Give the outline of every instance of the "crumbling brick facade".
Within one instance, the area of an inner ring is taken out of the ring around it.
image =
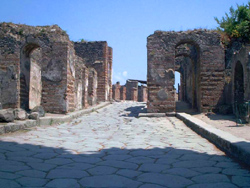
[[[91,88],[91,92],[95,94],[91,105],[95,104],[98,99],[96,93],[97,81],[100,86],[99,91],[100,101],[108,100],[110,96],[112,64],[112,48],[108,47],[106,42],[100,42],[101,46],[100,52],[102,57],[101,62],[95,61],[93,66],[88,67],[88,61],[92,54],[94,60],[96,52],[95,49],[89,49],[89,54],[82,54],[79,57],[75,51],[75,43],[71,42],[66,32],[56,25],[32,27],[32,26],[14,24],[10,23],[0,23],[0,98],[1,108],[22,108],[28,111],[37,106],[43,106],[46,112],[57,113],[65,113],[88,107],[88,88]],[[89,80],[92,80],[93,87],[89,87]],[[97,70],[100,77],[100,84],[97,79]]]
[[[224,49],[220,42],[220,35],[215,32],[203,30],[193,30],[195,31],[177,32],[169,32],[157,31],[152,35],[147,38],[147,46],[148,70],[147,74],[148,96],[148,104],[147,102],[148,112],[170,112],[175,111],[175,101],[174,86],[175,76],[174,72],[177,70],[181,72],[182,76],[187,75],[183,79],[186,84],[186,89],[181,89],[189,92],[189,97],[186,93],[186,98],[189,98],[191,105],[199,111],[206,111],[210,109],[214,109],[224,103],[223,95],[224,87],[225,56]],[[176,62],[180,56],[186,60],[184,64],[182,60],[182,66],[176,66]],[[188,79],[191,82],[187,82]]]

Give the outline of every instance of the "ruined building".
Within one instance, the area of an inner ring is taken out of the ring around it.
[[[176,105],[174,95],[175,70],[181,74],[180,94],[181,100],[188,102],[194,108],[200,112],[204,112],[212,110],[219,111],[224,106],[231,110],[235,102],[242,102],[245,100],[250,100],[250,57],[250,48],[249,44],[231,45],[233,46],[227,49],[223,46],[220,40],[220,36],[216,31],[198,30],[179,32],[169,32],[157,31],[147,38],[147,48],[148,70],[147,74],[148,96],[148,112],[170,112],[175,111]]]
[[[75,43],[71,41],[65,31],[56,25],[48,26],[41,26],[35,27],[9,23],[0,23],[0,102],[2,108],[21,108],[28,111],[37,106],[42,106],[46,112],[55,113],[66,113],[70,111],[80,110],[101,101],[110,101],[112,94],[111,84],[112,60],[112,48],[108,47],[107,42],[83,42]]]
[[[147,86],[142,84],[146,84],[146,81],[136,80],[127,80],[125,85],[123,86],[120,85],[120,82],[118,82],[112,86],[113,92],[112,90],[114,100],[128,100],[142,102],[146,102],[147,100]],[[138,83],[141,83],[141,85],[138,85]]]

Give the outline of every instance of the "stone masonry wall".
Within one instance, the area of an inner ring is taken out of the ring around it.
[[[120,82],[118,82],[112,86],[112,92],[114,101],[115,100],[120,100],[120,88],[121,90]]]
[[[96,104],[97,102],[97,84],[98,82],[97,73],[94,68],[90,68],[89,70],[88,85],[88,104],[91,106]]]
[[[83,58],[86,66],[94,68],[97,72],[98,79],[97,96],[97,100],[100,101],[105,101],[110,100],[110,95],[112,96],[110,92],[112,88],[111,79],[112,65],[112,51],[111,49],[105,41],[102,41],[98,42],[75,42],[74,44],[75,50],[77,55]],[[107,70],[110,68],[111,70]]]
[[[131,94],[133,90],[133,88],[136,88],[138,91],[138,81],[133,81],[127,80],[126,83],[125,87],[126,85],[126,100],[134,100],[132,98],[132,94]]]
[[[126,86],[121,86],[120,89],[120,100],[126,100]]]
[[[142,85],[138,87],[138,102],[147,102],[147,86]]]

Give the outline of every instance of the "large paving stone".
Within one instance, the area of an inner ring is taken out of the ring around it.
[[[115,175],[105,175],[103,176],[99,176],[87,177],[80,180],[80,184],[84,187],[129,187],[133,188],[134,187],[138,187],[141,183],[127,178]]]
[[[29,166],[34,169],[40,170],[43,171],[50,171],[48,170],[52,169],[56,167],[56,165],[44,163],[27,163],[28,165]]]
[[[41,171],[35,170],[23,170],[25,171],[20,171],[15,174],[17,174],[22,175],[28,177],[41,178],[45,178],[46,175],[47,174]]]
[[[58,169],[72,169],[85,170],[93,167],[93,165],[85,163],[75,163],[77,162],[69,164],[63,165],[58,167]]]
[[[240,187],[245,187],[243,186],[248,187],[250,186],[250,177],[237,176],[233,176],[232,178],[232,182]]]
[[[92,175],[107,175],[115,173],[118,169],[116,168],[111,167],[107,166],[97,166],[93,168],[86,170]]]
[[[197,176],[193,178],[192,179],[192,180],[198,183],[211,183],[224,182],[228,182],[230,181],[228,177],[224,175],[220,174],[206,174],[204,175]]]
[[[73,161],[69,159],[59,158],[53,158],[55,159],[50,159],[45,161],[45,163],[53,164],[58,165],[63,165],[68,164],[73,162]]]
[[[238,187],[233,184],[229,183],[204,183],[202,184],[197,184],[189,186],[187,187],[190,188],[236,188]]]
[[[116,173],[116,174],[126,177],[130,178],[134,178],[140,175],[141,174],[143,173],[141,172],[140,172],[132,170],[125,169],[121,169],[117,172]]]
[[[3,188],[10,188],[21,187],[21,185],[15,182],[10,180],[0,179],[0,187]]]
[[[77,179],[82,178],[88,176],[89,176],[87,172],[79,170],[73,169],[54,169],[56,170],[51,170],[48,174],[46,178],[52,179],[59,178],[79,178]]]
[[[156,160],[148,157],[143,156],[139,156],[137,157],[133,157],[126,160],[126,161],[139,164],[148,163],[152,163]]]
[[[190,161],[180,161],[173,164],[174,167],[185,168],[193,168],[197,167],[201,168],[204,167],[208,167],[212,166],[216,164],[217,163],[213,161],[201,160],[192,161],[188,160]]]
[[[0,172],[0,177],[3,179],[11,179],[9,180],[14,179],[16,179],[22,176],[16,174],[4,172]]]
[[[221,168],[215,167],[203,167],[199,168],[192,168],[192,170],[202,173],[211,173],[215,174],[220,172],[223,170]]]
[[[168,165],[159,164],[155,164],[151,163],[153,164],[142,164],[138,170],[140,171],[147,172],[160,172],[164,170],[168,169],[171,167]]]
[[[77,180],[73,179],[56,179],[54,180],[53,180],[47,184],[46,183],[46,187],[51,187],[56,188],[56,187],[60,188],[58,187],[63,188],[77,188],[81,186],[77,183]]]
[[[31,168],[28,166],[22,165],[8,164],[2,164],[0,170],[2,171],[11,172],[15,172],[23,170],[27,170]]]
[[[76,162],[85,163],[94,164],[99,162],[103,160],[97,157],[93,157],[89,156],[90,157],[76,157],[71,159]]]
[[[23,177],[16,180],[16,181],[21,184],[21,185],[25,187],[32,186],[43,186],[49,181],[46,179],[35,178],[27,177]]]
[[[193,177],[201,174],[199,173],[194,171],[186,168],[171,168],[173,169],[168,169],[163,171],[163,173],[176,175],[188,178]]]
[[[126,162],[120,161],[113,161],[109,160],[107,161],[99,162],[98,165],[102,165],[114,167],[119,168],[130,169],[134,170],[138,168],[138,165],[137,165],[133,163]]]
[[[164,187],[159,185],[151,184],[144,184],[138,188],[165,188],[165,185]]]
[[[124,160],[133,157],[129,155],[117,155],[113,154],[115,155],[109,155],[105,157],[102,158],[105,160],[119,160],[123,161]]]
[[[187,179],[179,176],[163,174],[153,173],[145,173],[141,175],[137,178],[137,180],[142,182],[149,183],[157,184],[169,187],[185,187],[191,184],[193,184],[193,181]]]

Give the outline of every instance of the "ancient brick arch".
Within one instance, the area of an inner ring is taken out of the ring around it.
[[[175,62],[175,58],[180,56],[189,57],[195,62],[194,67],[195,83],[195,87],[196,89],[194,98],[196,98],[196,105],[199,111],[204,111],[215,108],[223,101],[222,96],[224,84],[224,50],[220,43],[220,35],[214,32],[203,30],[193,30],[195,31],[179,32],[167,32],[157,31],[152,35],[149,36],[147,41],[148,57],[148,71],[147,75],[148,91],[148,112],[168,112],[175,111],[174,88],[173,90],[174,80],[174,72],[176,69]],[[196,54],[192,54],[192,50],[188,52],[184,50],[184,52],[176,53],[176,49],[178,52],[178,47],[184,44],[191,45],[196,50]]]

